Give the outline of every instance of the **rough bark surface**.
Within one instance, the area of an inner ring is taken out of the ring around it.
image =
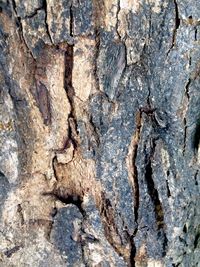
[[[0,266],[53,266],[94,266],[98,267],[119,266],[134,266],[138,267],[153,266],[175,267],[180,266],[199,266],[200,258],[200,219],[199,178],[200,152],[199,148],[200,128],[200,0],[194,0],[39,0],[0,0],[0,226]]]

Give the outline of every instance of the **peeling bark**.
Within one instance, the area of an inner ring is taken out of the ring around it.
[[[165,266],[198,266],[200,259],[199,197],[200,131],[200,113],[198,108],[200,104],[199,78],[200,70],[200,51],[199,47],[200,7],[199,1],[195,0],[190,1],[114,0],[93,1],[89,0],[36,0],[32,1],[12,0],[8,1],[2,0],[0,4],[0,203],[0,265],[5,266]]]

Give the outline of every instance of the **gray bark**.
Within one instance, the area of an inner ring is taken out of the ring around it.
[[[200,0],[155,0],[92,0],[23,0],[0,0],[0,7],[0,226],[0,266],[138,266],[165,266],[169,267],[182,266],[199,266],[200,258],[200,225],[199,176],[200,154],[199,146],[200,134]]]

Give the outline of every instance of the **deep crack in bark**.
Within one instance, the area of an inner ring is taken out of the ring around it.
[[[116,20],[116,32],[118,36],[119,40],[123,41],[122,40],[122,39],[118,29],[119,25],[119,14],[121,9],[120,4],[120,0],[118,0],[117,5]]]
[[[115,210],[114,210],[110,201],[108,198],[107,199],[105,195],[102,191],[101,198],[100,214],[102,219],[106,238],[110,244],[114,249],[119,256],[124,258],[124,259],[130,267],[132,266],[130,261],[132,248],[130,243],[129,241],[130,248],[127,248],[126,244],[123,244],[122,239],[116,225],[115,220]],[[117,238],[117,236],[119,240],[120,241],[116,242]]]
[[[185,153],[186,146],[187,136],[187,128],[188,128],[186,116],[187,115],[186,113],[183,120],[184,126],[184,133],[183,148],[183,156]],[[189,88],[189,87],[191,83],[191,79],[189,78],[186,84],[185,89],[185,96],[187,103],[186,111],[188,108],[190,99]]]
[[[198,185],[197,176],[198,178],[199,170],[197,170],[194,176],[195,181],[195,185]]]
[[[34,61],[35,61],[35,58],[31,50],[28,45],[24,36],[22,23],[21,21],[21,17],[19,17],[17,13],[15,0],[11,0],[12,2],[12,7],[18,23],[20,31],[21,34],[18,35],[22,38],[23,42],[25,45],[27,49],[27,50],[31,56]]]
[[[45,18],[46,32],[50,40],[51,44],[55,44],[54,43],[51,36],[48,23],[47,18],[48,14],[47,5],[47,0],[43,0],[43,5],[45,13]]]
[[[157,225],[157,230],[159,235],[160,231],[162,231],[163,235],[163,252],[162,250],[163,257],[166,253],[166,250],[168,242],[167,237],[165,231],[164,212],[163,209],[162,204],[159,198],[159,194],[157,188],[156,190],[155,184],[153,179],[153,175],[152,162],[155,150],[156,144],[155,140],[152,140],[151,149],[150,153],[148,155],[145,151],[146,156],[145,159],[146,168],[145,166],[145,179],[149,196],[150,196],[150,198],[154,207],[155,217]]]
[[[171,193],[169,187],[169,185],[168,178],[170,174],[169,169],[167,172],[166,186],[167,190],[167,194],[168,198],[171,197]]]
[[[172,38],[172,42],[171,46],[168,51],[167,53],[167,57],[171,51],[174,47],[176,42],[177,31],[179,28],[181,20],[180,22],[179,12],[178,5],[178,4],[176,0],[174,0],[175,14],[175,25],[173,31]]]
[[[136,130],[132,138],[131,144],[129,150],[127,159],[127,163],[129,171],[129,177],[134,195],[134,212],[136,227],[134,232],[133,235],[129,235],[130,247],[131,245],[130,252],[130,266],[135,266],[135,261],[136,249],[134,241],[134,237],[136,236],[138,229],[138,217],[139,203],[140,205],[139,198],[140,194],[138,176],[138,172],[136,162],[137,155],[139,142],[140,142],[142,125],[142,113],[144,112],[141,108],[136,114],[135,122],[136,128]]]
[[[25,16],[24,19],[30,19],[37,15],[38,11],[43,10],[44,10],[44,6],[42,4],[42,6],[35,9],[34,10],[31,14]]]
[[[133,165],[133,181],[134,189],[133,187],[134,193],[134,212],[136,224],[137,224],[138,219],[139,201],[139,187],[138,176],[138,172],[136,162],[137,155],[138,145],[140,141],[141,134],[142,118],[142,113],[143,112],[139,111],[136,116],[136,125],[135,142],[133,148],[133,153],[132,157]]]
[[[78,147],[78,143],[77,136],[78,136],[77,129],[77,123],[75,111],[74,102],[74,98],[75,94],[72,81],[73,61],[73,45],[68,45],[65,52],[65,65],[64,82],[64,86],[67,96],[68,100],[70,104],[71,110],[68,116],[68,122],[69,126],[68,131],[68,142],[70,139],[75,149]]]
[[[70,13],[70,26],[69,27],[70,31],[70,35],[72,38],[74,34],[73,33],[73,26],[74,22],[73,11],[73,0],[70,6],[70,11],[69,9]]]
[[[93,72],[95,79],[96,90],[99,91],[100,91],[99,79],[98,74],[98,60],[100,49],[100,34],[98,30],[96,28],[95,35],[95,49],[94,64],[94,70]]]

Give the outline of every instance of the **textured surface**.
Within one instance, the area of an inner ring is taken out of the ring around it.
[[[199,144],[200,131],[200,0],[155,0],[101,0],[69,0],[23,0],[0,0],[0,7],[0,227],[0,266],[53,266],[90,266],[103,267],[128,266],[145,267],[160,266],[175,267],[198,266],[200,259],[200,221],[199,176],[200,154]]]

